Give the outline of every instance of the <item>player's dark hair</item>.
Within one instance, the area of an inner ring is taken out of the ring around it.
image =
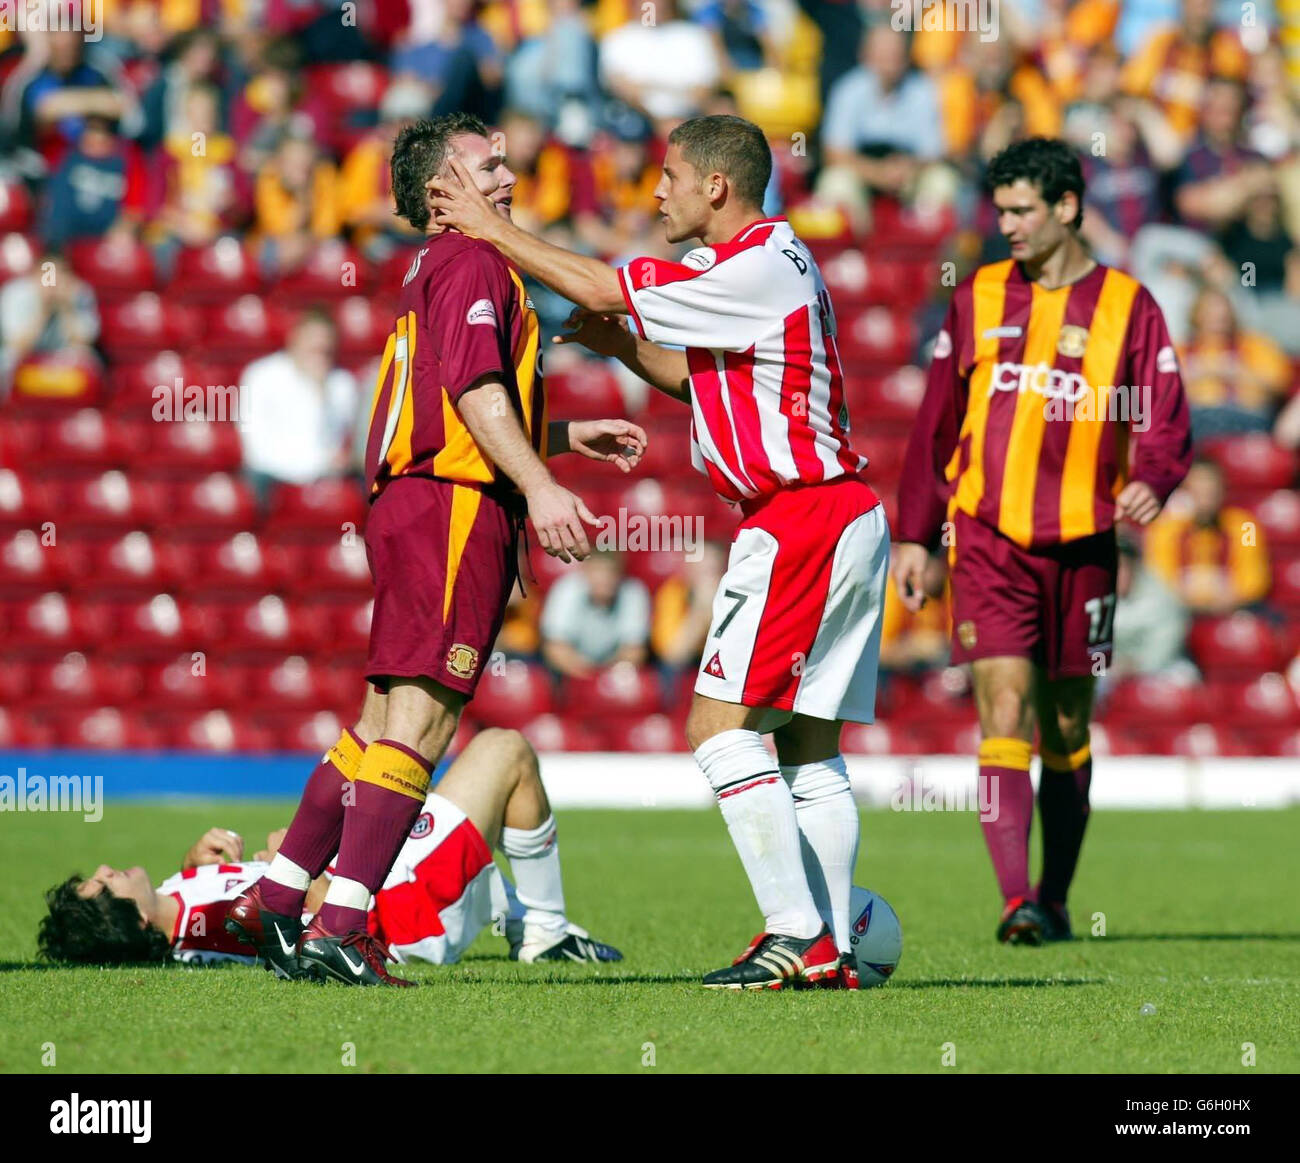
[[[402,129],[396,137],[390,166],[392,191],[396,205],[396,214],[421,231],[429,224],[430,212],[426,197],[425,184],[440,172],[447,160],[452,139],[461,135],[489,136],[487,126],[478,116],[462,112],[454,112],[439,117],[418,121]]]
[[[140,912],[134,901],[115,896],[105,890],[89,898],[79,896],[76,889],[84,882],[82,877],[75,875],[44,893],[48,912],[41,922],[38,935],[38,948],[41,956],[49,961],[88,964],[112,964],[165,961],[170,950],[169,938],[153,926],[142,926]]]
[[[1034,137],[1013,143],[994,156],[987,167],[986,184],[989,190],[1011,185],[1022,179],[1034,186],[1049,206],[1057,204],[1066,193],[1075,193],[1079,208],[1071,226],[1077,228],[1082,224],[1085,183],[1081,166],[1076,153],[1061,139]]]
[[[716,114],[694,118],[683,122],[670,133],[667,142],[678,146],[685,161],[691,165],[701,179],[712,173],[721,173],[729,179],[738,199],[752,206],[761,207],[772,170],[771,149],[761,129],[755,124],[735,115]]]

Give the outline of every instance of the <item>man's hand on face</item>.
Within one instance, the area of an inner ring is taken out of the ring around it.
[[[425,185],[435,224],[442,227],[455,229],[466,235],[491,241],[493,232],[504,220],[495,203],[478,190],[471,175],[460,160],[453,156],[448,158],[449,175],[432,177]]]

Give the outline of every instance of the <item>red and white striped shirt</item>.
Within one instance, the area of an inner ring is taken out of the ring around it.
[[[650,258],[635,259],[619,270],[622,289],[633,327],[648,341],[685,347],[689,366],[692,409],[692,462],[726,501],[740,501],[768,495],[790,485],[817,483],[861,471],[868,462],[851,448],[834,316],[829,294],[811,254],[782,217],[752,223],[729,242],[693,249],[679,263]]]
[[[172,958],[190,965],[223,961],[237,961],[251,964],[255,959],[252,950],[224,930],[224,922],[234,899],[264,875],[270,865],[263,862],[246,862],[203,865],[178,872],[158,886],[157,893],[172,896],[179,906],[172,935]]]

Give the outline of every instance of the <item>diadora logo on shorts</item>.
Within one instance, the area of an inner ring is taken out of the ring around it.
[[[705,672],[710,675],[725,680],[726,676],[720,660],[720,653],[716,651],[705,667]]]
[[[430,834],[433,828],[433,817],[431,813],[423,812],[416,819],[409,833],[409,838],[414,839],[419,839]]]
[[[873,902],[869,902],[855,921],[852,927],[852,932],[858,936],[864,935],[867,931],[870,924],[872,912]]]
[[[494,325],[498,322],[494,305],[489,299],[483,298],[474,302],[467,313],[466,322],[471,325],[480,324]]]
[[[460,678],[470,678],[478,667],[479,655],[476,649],[464,644],[456,643],[450,648],[446,660],[446,670]]]
[[[1041,362],[1035,365],[1006,362],[997,362],[994,367],[988,393],[990,397],[999,392],[1019,392],[1032,391],[1048,399],[1060,399],[1067,403],[1076,402],[1090,392],[1090,385],[1080,373],[1063,371]]]

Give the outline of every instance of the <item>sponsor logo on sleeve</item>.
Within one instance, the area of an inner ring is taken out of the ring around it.
[[[1179,370],[1177,358],[1173,346],[1165,345],[1159,349],[1156,359],[1157,371],[1166,374],[1177,374]]]
[[[479,324],[496,325],[497,321],[497,316],[494,305],[489,299],[483,298],[474,302],[467,313],[466,322],[471,325]]]
[[[711,247],[702,247],[691,251],[682,259],[683,264],[699,270],[708,270],[716,263],[717,259],[716,251]]]

